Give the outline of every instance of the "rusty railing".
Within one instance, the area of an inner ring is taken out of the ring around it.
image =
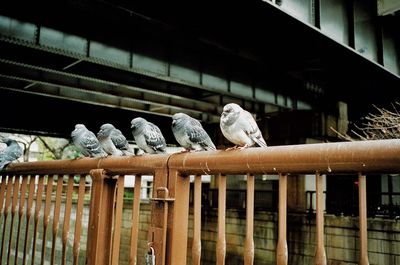
[[[243,256],[244,264],[254,264],[254,254],[253,224],[254,216],[254,174],[274,174],[279,176],[278,235],[276,250],[276,261],[278,265],[288,264],[288,251],[286,234],[287,190],[288,179],[294,174],[314,174],[316,179],[316,247],[315,264],[327,264],[324,244],[324,227],[322,174],[359,174],[359,215],[360,229],[359,233],[360,249],[359,264],[364,265],[369,264],[367,246],[366,187],[366,173],[394,173],[400,171],[400,140],[381,140],[373,141],[281,146],[262,148],[250,148],[238,151],[224,151],[185,153],[166,155],[147,155],[139,157],[128,157],[21,163],[11,164],[5,171],[1,172],[0,201],[1,220],[0,227],[2,236],[0,258],[3,264],[17,263],[22,255],[23,265],[31,255],[31,265],[40,256],[42,265],[47,254],[46,236],[50,219],[52,224],[50,256],[51,264],[65,264],[69,243],[69,231],[72,200],[76,200],[74,224],[73,257],[72,263],[76,265],[81,258],[80,248],[82,229],[82,208],[85,198],[85,176],[90,174],[92,181],[90,196],[90,211],[87,231],[86,254],[87,264],[118,264],[120,243],[122,203],[124,176],[128,174],[135,175],[135,192],[132,208],[131,248],[129,264],[137,264],[137,243],[139,216],[139,197],[141,175],[153,175],[154,179],[151,212],[151,225],[148,231],[148,248],[154,249],[156,264],[182,265],[187,263],[187,255],[190,175],[194,175],[194,211],[192,253],[192,264],[201,264],[201,175],[213,175],[217,176],[218,192],[218,231],[216,249],[216,264],[225,264],[226,248],[225,228],[226,200],[226,182],[230,175],[247,175],[246,228]],[[55,261],[55,253],[59,230],[62,225],[62,251],[61,262]],[[39,223],[42,227],[40,255],[35,257],[38,242]],[[78,191],[73,189],[73,178],[79,178]],[[33,202],[35,202],[35,212],[32,221]],[[17,237],[12,234],[16,225]]]

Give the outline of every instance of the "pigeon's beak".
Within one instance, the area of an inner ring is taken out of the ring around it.
[[[132,129],[136,126],[132,124],[131,126],[131,130]]]
[[[176,121],[177,120],[173,120],[172,123],[172,125],[175,125]]]

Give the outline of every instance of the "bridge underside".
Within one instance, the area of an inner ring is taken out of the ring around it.
[[[219,117],[223,105],[229,102],[241,103],[261,120],[270,112],[307,109],[330,111],[339,100],[348,103],[350,118],[365,114],[372,104],[387,104],[398,98],[399,75],[383,68],[385,55],[379,47],[377,63],[373,62],[346,46],[342,45],[310,26],[299,21],[271,4],[260,1],[244,1],[240,4],[233,4],[227,9],[206,3],[196,6],[175,6],[148,1],[144,4],[133,4],[128,1],[66,1],[56,4],[52,2],[28,3],[13,1],[0,11],[0,96],[2,100],[3,112],[0,129],[4,131],[27,131],[52,135],[69,136],[74,124],[81,121],[95,130],[104,122],[114,123],[130,138],[129,125],[131,118],[143,116],[165,128],[169,128],[171,115],[177,112],[184,112],[203,121],[206,127],[217,134]],[[380,19],[386,31],[400,31],[392,26],[400,24],[399,13]],[[174,141],[169,129],[165,129],[166,139]],[[392,34],[398,38],[393,41],[398,44],[400,34]],[[249,18],[243,14],[252,14]]]

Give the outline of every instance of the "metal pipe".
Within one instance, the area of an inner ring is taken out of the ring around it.
[[[169,168],[174,168],[185,174],[244,174],[248,172],[255,174],[277,174],[283,172],[295,174],[313,174],[318,171],[322,174],[329,173],[352,173],[367,172],[392,173],[400,170],[400,139],[393,139],[389,140],[381,140],[350,142],[274,146],[266,148],[259,147],[233,151],[213,151],[189,153],[177,153],[169,155],[134,156],[128,157],[86,158],[71,160],[63,160],[17,163],[10,164],[4,171],[8,173],[16,172],[20,174],[28,173],[35,174],[80,174],[87,173],[92,169],[105,169],[110,175],[139,174],[152,174],[156,168],[164,168],[168,161]]]
[[[202,152],[174,154],[170,157],[169,164],[169,168],[176,168],[187,174],[194,174],[198,173],[207,174],[243,174],[249,172],[256,174],[276,174],[280,173],[303,174],[313,174],[318,171],[322,174],[329,173],[337,174],[342,173],[377,172],[382,173],[398,171],[400,168],[400,139],[393,140],[382,140],[332,143],[310,144],[279,146],[263,148],[259,147],[233,151]]]

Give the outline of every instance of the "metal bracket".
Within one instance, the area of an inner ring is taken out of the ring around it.
[[[158,197],[152,198],[150,198],[151,201],[162,202],[171,202],[175,201],[175,198],[169,198],[169,190],[165,187],[158,187],[156,191],[156,196]],[[161,192],[164,192],[163,196],[159,196]]]

